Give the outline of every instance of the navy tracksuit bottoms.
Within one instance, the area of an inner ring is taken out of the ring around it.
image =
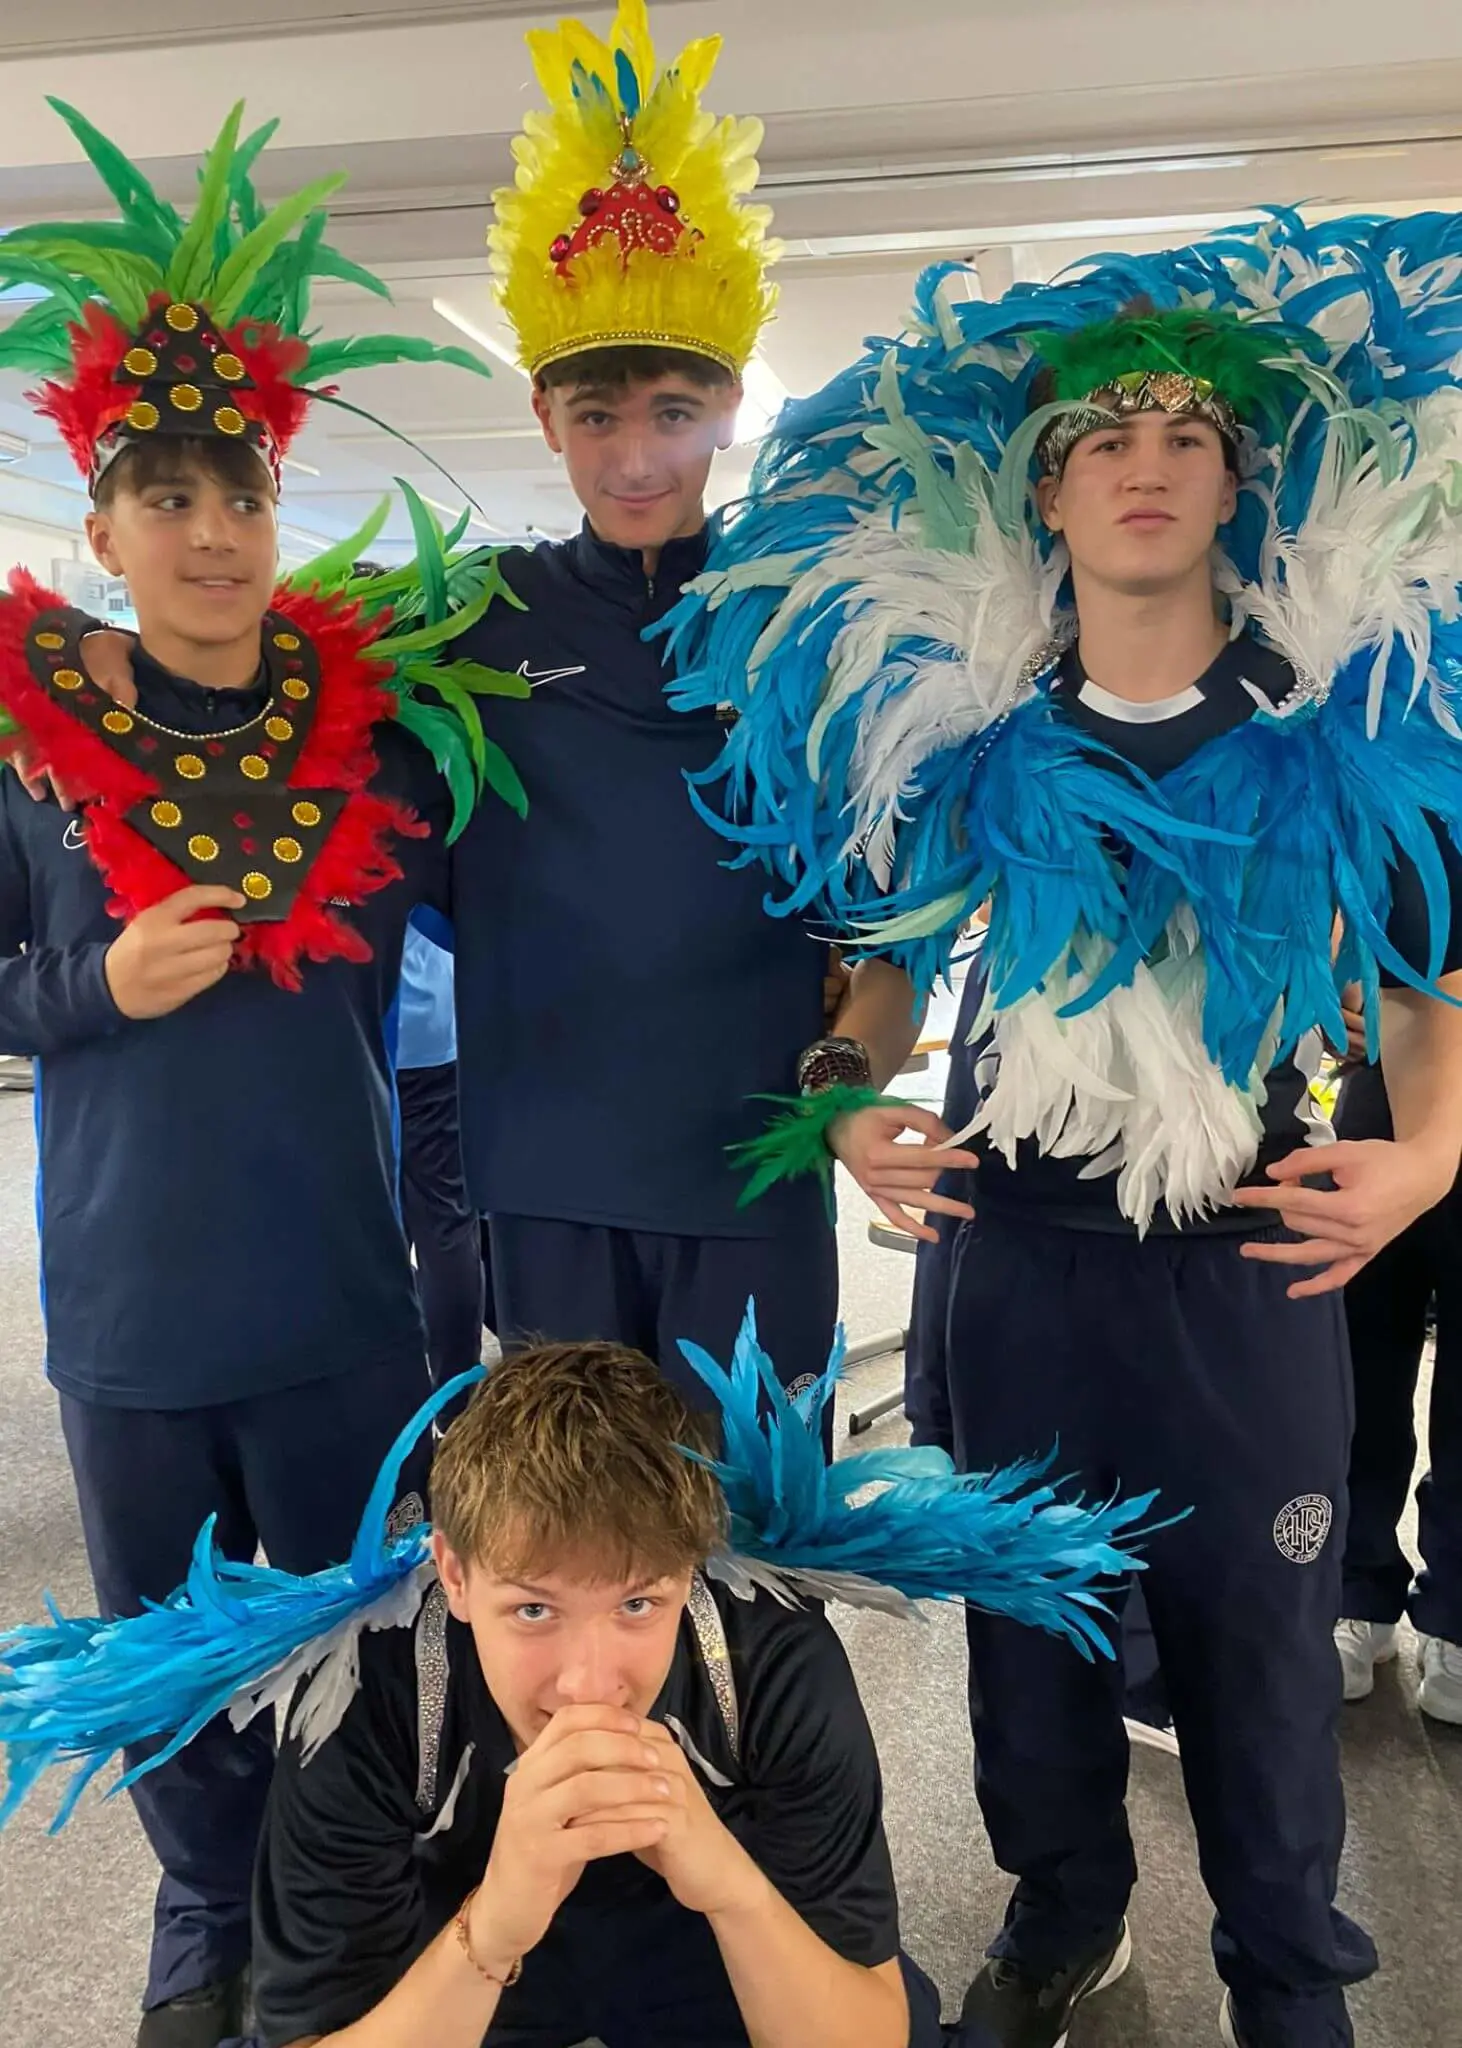
[[[690,1339],[727,1364],[750,1297],[755,1300],[759,1336],[784,1386],[825,1371],[837,1317],[838,1275],[836,1239],[830,1224],[763,1239],[661,1234],[593,1224],[494,1214],[487,1221],[497,1333],[506,1347],[540,1338],[550,1341],[608,1340],[631,1346],[655,1359],[692,1407],[706,1408],[711,1397],[679,1352],[679,1339]]]
[[[386,1451],[430,1392],[425,1356],[417,1355],[254,1398],[183,1410],[122,1409],[60,1396],[62,1426],[75,1480],[90,1568],[103,1616],[136,1614],[145,1600],[162,1601],[186,1580],[195,1537],[209,1515],[217,1515],[216,1542],[226,1558],[250,1562],[261,1545],[273,1566],[305,1574],[347,1560],[362,1510]],[[274,1717],[265,1714],[237,1734],[224,1716],[212,1722],[175,1759],[139,1780],[131,1796],[161,1869],[145,2003],[148,2008],[234,1977],[249,1959],[252,1871],[274,1760]],[[405,1520],[422,1518],[430,1444],[422,1443],[402,1474],[400,1505]],[[128,1751],[129,1766],[147,1753]]]
[[[1341,1296],[1288,1300],[1289,1270],[1244,1260],[1235,1235],[1149,1237],[1057,1227],[985,1208],[952,1244],[943,1390],[958,1464],[978,1470],[1059,1446],[1058,1467],[1094,1496],[1161,1488],[1157,1516],[1193,1512],[1151,1537],[1143,1587],[1173,1712],[1204,1881],[1216,1907],[1213,1949],[1250,2048],[1346,2048],[1353,2041],[1342,1989],[1376,1968],[1373,1944],[1334,1904],[1345,1819],[1337,1740],[1341,1684],[1331,1633],[1339,1608],[1352,1402]],[[1093,1948],[1121,1922],[1137,1873],[1124,1805],[1128,1766],[1120,1661],[1087,1663],[1067,1644],[1012,1622],[970,1613],[968,1631],[978,1795],[997,1861],[1019,1879],[993,1951],[1045,1972]]]

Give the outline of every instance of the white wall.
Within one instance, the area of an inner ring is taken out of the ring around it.
[[[90,560],[90,550],[83,535],[63,528],[0,513],[0,575],[7,575],[13,566],[23,566],[45,582],[50,580],[54,560]]]

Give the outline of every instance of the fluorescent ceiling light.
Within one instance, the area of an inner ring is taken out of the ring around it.
[[[735,438],[737,444],[753,443],[764,438],[790,394],[780,378],[762,356],[756,354],[747,364],[742,378],[745,395],[737,416]]]
[[[318,468],[296,458],[284,457],[282,461],[282,466],[312,477],[318,477],[322,474]]]
[[[519,361],[509,343],[491,334],[465,316],[447,300],[434,297],[431,303],[433,311],[490,354],[526,378],[529,374]]]
[[[31,443],[25,436],[0,428],[0,465],[7,466],[23,461],[31,453]]]

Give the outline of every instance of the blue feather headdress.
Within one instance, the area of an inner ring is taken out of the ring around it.
[[[1091,1506],[1060,1500],[1037,1463],[983,1476],[958,1476],[944,1453],[916,1449],[863,1454],[825,1468],[821,1417],[835,1390],[841,1350],[814,1389],[789,1402],[757,1340],[750,1305],[729,1373],[692,1344],[681,1347],[722,1408],[725,1448],[713,1468],[727,1494],[732,1548],[706,1566],[749,1599],[761,1585],[786,1600],[803,1593],[908,1613],[918,1598],[960,1599],[1065,1636],[1086,1656],[1110,1654],[1101,1592],[1143,1565],[1131,1549],[1155,1495]],[[241,1727],[265,1708],[291,1702],[289,1724],[308,1758],[337,1728],[358,1685],[361,1632],[412,1624],[433,1574],[429,1528],[392,1538],[387,1522],[404,1460],[433,1418],[484,1374],[480,1367],[441,1388],[397,1440],[380,1471],[348,1563],[305,1577],[220,1558],[211,1521],[201,1530],[187,1582],[169,1601],[117,1622],[67,1618],[48,1600],[49,1621],[0,1635],[0,1744],[8,1771],[1,1826],[52,1766],[75,1766],[52,1832],[65,1825],[87,1784],[123,1749],[165,1741],[112,1787],[113,1795],[174,1755],[221,1712]]]
[[[1266,1072],[1317,1029],[1343,1041],[1338,989],[1361,982],[1374,1035],[1380,972],[1431,992],[1452,917],[1440,840],[1462,848],[1462,216],[1359,217],[1313,225],[1283,211],[1195,246],[1148,257],[1106,256],[1051,286],[1019,286],[993,304],[947,296],[948,264],[921,278],[909,327],[781,417],[701,579],[666,623],[682,709],[728,704],[737,714],[720,757],[692,789],[699,809],[747,862],[770,870],[769,911],[823,917],[853,946],[890,955],[925,989],[949,969],[975,910],[989,906],[985,958],[1001,1076],[981,1123],[1009,1159],[1023,1138],[1117,1172],[1122,1210],[1144,1227],[1161,1199],[1178,1220],[1221,1203],[1255,1160]],[[1058,655],[1075,630],[1065,546],[1035,516],[1036,452],[1051,408],[1030,409],[1041,341],[1105,323],[1140,296],[1156,309],[1199,308],[1272,331],[1289,405],[1243,434],[1244,486],[1215,571],[1236,632],[1251,629],[1291,664],[1296,687],[1156,785],[1113,766],[1097,743],[1051,710]],[[1427,961],[1403,959],[1386,935],[1400,863],[1419,875],[1431,932]]]

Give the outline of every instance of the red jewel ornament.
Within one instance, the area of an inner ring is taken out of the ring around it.
[[[586,218],[594,214],[603,205],[604,193],[600,188],[591,188],[584,193],[579,202],[579,212]]]
[[[277,754],[277,748],[275,744],[271,742],[264,742],[260,748],[260,752],[267,757],[272,758]]]
[[[225,750],[224,745],[218,741],[211,741],[206,743],[205,751],[214,758],[222,756]]]
[[[565,234],[560,234],[553,242],[550,247],[550,258],[556,264],[560,264],[569,256],[572,246],[572,238]]]
[[[148,755],[157,750],[158,743],[156,739],[147,735],[139,737],[137,744],[139,751]]]
[[[190,373],[196,369],[196,363],[194,357],[187,355],[179,355],[174,360],[174,366],[181,372]]]
[[[678,195],[673,188],[663,184],[656,191],[655,195],[661,206],[669,213],[676,215],[679,211],[681,202]]]
[[[253,856],[256,852],[256,842],[249,838],[243,838],[240,843],[242,851],[247,855]]]
[[[242,831],[250,829],[254,821],[249,813],[240,812],[233,815],[233,822],[236,828]]]
[[[159,331],[155,331],[150,334],[149,339],[150,346],[156,351],[166,348],[168,339],[167,335]]]

